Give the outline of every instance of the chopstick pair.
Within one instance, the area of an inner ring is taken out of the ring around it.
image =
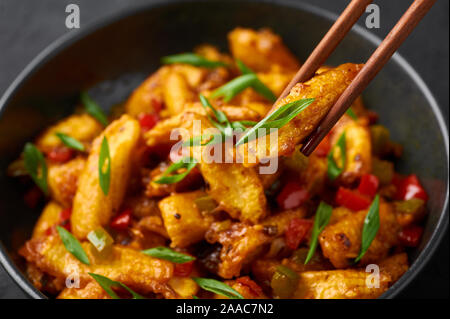
[[[306,155],[310,155],[320,142],[327,134],[355,100],[363,91],[371,81],[389,60],[394,53],[426,14],[437,0],[415,0],[375,51],[368,60],[351,83],[341,95],[313,133],[304,140],[301,152]],[[365,11],[366,6],[372,2],[371,0],[352,0],[311,54],[282,93],[274,105],[288,94],[294,85],[299,82],[303,82],[312,77],[317,70],[326,60],[360,17]]]

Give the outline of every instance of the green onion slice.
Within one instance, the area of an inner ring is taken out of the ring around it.
[[[316,213],[312,230],[310,243],[310,247],[306,258],[304,264],[307,264],[311,259],[313,257],[317,247],[318,242],[318,238],[320,234],[329,222],[332,214],[332,207],[324,202],[321,201],[317,210]]]
[[[133,299],[145,299],[144,297],[135,292],[124,284],[120,282],[112,280],[104,276],[97,274],[93,273],[89,273],[89,274],[105,291],[111,298],[116,299],[120,299],[120,297],[114,292],[112,288],[114,287],[119,288],[123,288],[129,292],[133,297]]]
[[[254,74],[256,77],[252,86],[253,89],[268,100],[272,102],[276,102],[277,98],[273,92],[265,85],[261,82],[254,72],[249,68],[241,61],[240,60],[236,60],[237,65],[242,74]]]
[[[167,247],[159,246],[161,247],[157,247],[141,251],[143,253],[150,256],[161,259],[167,260],[174,263],[181,264],[195,260],[195,257],[175,251]]]
[[[241,144],[246,143],[251,140],[258,138],[260,133],[259,129],[264,129],[264,136],[268,133],[270,128],[276,128],[278,129],[282,127],[294,118],[299,114],[311,104],[312,104],[315,99],[312,98],[308,99],[303,99],[292,102],[284,105],[268,115],[263,119],[255,125],[242,136],[236,144],[236,146]]]
[[[112,237],[109,234],[103,227],[100,227],[88,233],[87,238],[90,242],[95,248],[98,252],[102,252],[112,248],[114,241]]]
[[[60,139],[62,143],[70,148],[80,151],[85,151],[85,147],[84,146],[81,142],[74,138],[69,136],[69,135],[59,132],[58,132],[54,134]]]
[[[330,180],[335,180],[343,171],[345,167],[346,163],[346,138],[345,131],[344,131],[339,138],[334,146],[330,152],[327,156],[327,174]],[[340,149],[341,163],[342,167],[339,167],[334,158],[334,153],[337,147],[338,148]]]
[[[217,121],[216,121],[210,117],[208,113],[207,112],[207,116],[211,123],[223,133],[226,135],[230,135],[232,130],[228,129],[232,127],[230,122],[224,112],[215,109],[204,95],[200,94],[199,93],[199,97],[202,105],[206,111],[208,108],[211,109]]]
[[[47,177],[47,167],[45,159],[43,155],[36,146],[31,143],[27,143],[24,148],[24,161],[25,169],[36,184],[44,193],[44,194],[48,194]]]
[[[88,257],[86,253],[78,240],[68,231],[64,228],[60,226],[57,226],[56,228],[61,239],[67,251],[68,251],[81,262],[87,265],[91,265]]]
[[[357,120],[357,115],[356,115],[351,107],[349,107],[346,112],[346,114],[352,118],[353,120]]]
[[[204,57],[194,53],[181,53],[183,54],[178,54],[162,57],[160,61],[164,64],[176,64],[174,63],[187,64],[192,65],[197,67],[214,68],[221,67],[225,67],[229,66],[225,63],[220,61],[212,61],[205,58]]]
[[[200,136],[195,136],[186,141],[181,145],[185,146],[201,146],[222,143],[224,142],[226,138],[232,136],[234,130],[239,130],[243,131],[247,129],[246,125],[247,126],[251,126],[257,122],[246,121],[242,121],[230,122],[227,117],[225,113],[219,110],[215,109],[204,95],[200,94],[199,96],[202,106],[206,109],[211,109],[214,115],[215,119],[211,118],[211,117],[207,112],[207,116],[210,122],[219,130],[219,134],[210,133],[204,134]]]
[[[107,196],[109,191],[110,184],[111,166],[111,161],[108,141],[105,135],[103,138],[99,155],[98,170],[99,168],[99,183],[102,190],[105,196]]]
[[[224,102],[228,102],[238,94],[247,88],[252,86],[257,78],[255,74],[247,74],[234,78],[234,79],[213,91],[210,97],[213,98],[223,97]]]
[[[204,278],[193,277],[192,279],[203,289],[208,291],[222,295],[227,297],[231,299],[244,299],[244,297],[238,292],[229,286],[222,282],[214,279]]]
[[[160,178],[152,182],[159,184],[171,184],[176,183],[184,179],[189,173],[198,163],[194,158],[190,157],[185,157],[176,162],[169,166]],[[180,169],[187,169],[183,172],[178,174],[170,175],[172,173]]]
[[[377,233],[380,226],[379,211],[379,195],[377,194],[374,199],[365,218],[362,233],[362,239],[360,252],[354,262],[359,262],[365,254],[369,248]]]
[[[88,92],[82,92],[80,96],[81,100],[84,105],[87,112],[89,114],[98,120],[102,125],[107,126],[108,122],[108,121],[106,116],[100,107],[87,93]]]

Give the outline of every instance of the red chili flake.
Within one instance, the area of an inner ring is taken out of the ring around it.
[[[306,238],[309,231],[313,225],[313,222],[310,220],[297,218],[293,218],[289,223],[286,231],[285,236],[286,245],[293,250],[297,249],[301,242]]]
[[[72,149],[65,147],[56,147],[51,150],[51,151],[47,153],[47,158],[50,160],[54,162],[63,163],[69,161],[74,155],[75,151]]]
[[[129,226],[131,222],[131,217],[132,213],[131,209],[127,209],[113,218],[110,224],[110,227],[116,230],[126,230]]]
[[[401,243],[405,246],[410,247],[416,247],[419,245],[421,237],[423,232],[423,228],[422,227],[413,225],[403,229],[399,234],[399,239]]]
[[[175,264],[174,271],[174,275],[177,276],[181,277],[185,277],[189,276],[193,269],[193,267],[194,261],[190,261],[185,263],[179,264]]]
[[[159,115],[152,113],[144,113],[140,115],[139,116],[139,122],[142,129],[145,132],[151,129],[156,125],[160,118],[159,119]]]

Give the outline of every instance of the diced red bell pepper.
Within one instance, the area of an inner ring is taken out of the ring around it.
[[[236,281],[241,284],[249,288],[250,292],[257,297],[258,297],[263,295],[263,291],[261,287],[248,276],[242,276],[244,277],[237,278]]]
[[[316,148],[313,153],[318,156],[321,157],[326,157],[329,152],[330,152],[331,148],[331,143],[329,135],[326,135]]]
[[[362,210],[368,208],[371,203],[370,199],[362,195],[357,192],[340,186],[336,195],[336,201],[338,205],[343,206],[355,211]]]
[[[175,264],[174,271],[174,275],[177,276],[181,277],[185,277],[189,276],[192,271],[193,267],[194,261],[190,261],[180,264]]]
[[[288,227],[286,231],[285,236],[286,245],[293,250],[297,249],[300,244],[306,237],[313,224],[311,220],[296,218],[290,220]]]
[[[427,202],[428,196],[422,185],[421,185],[419,180],[415,174],[412,174],[404,178],[397,177],[396,175],[393,182],[397,189],[396,196],[395,196],[397,200],[408,200],[414,198],[421,199]]]
[[[419,245],[421,237],[423,232],[423,228],[422,227],[413,225],[403,229],[399,234],[399,239],[401,243],[405,246],[410,247],[416,247]]]
[[[157,123],[159,120],[159,116],[158,114],[150,113],[144,113],[139,116],[139,122],[141,127],[144,132],[149,130],[153,128]]]
[[[110,223],[110,227],[116,230],[125,230],[130,226],[132,213],[131,209],[126,209],[121,213],[114,217]]]
[[[52,161],[54,162],[63,163],[68,161],[72,158],[74,154],[74,150],[66,147],[56,147],[51,150],[51,151],[47,153],[47,158]]]
[[[309,194],[306,188],[305,188],[298,183],[293,181],[290,181],[285,185],[277,197],[277,202],[280,208],[285,209],[291,209],[296,208],[303,204],[307,200],[309,199]]]
[[[379,182],[378,178],[374,175],[370,174],[366,174],[361,177],[360,183],[358,187],[358,190],[361,194],[373,197],[376,195],[377,190],[379,186]]]

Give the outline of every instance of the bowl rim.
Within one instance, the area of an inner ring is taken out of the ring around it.
[[[236,0],[155,0],[139,5],[110,14],[98,20],[86,24],[83,28],[66,33],[55,40],[46,47],[27,64],[5,91],[0,99],[0,117],[12,97],[19,91],[25,81],[35,73],[39,68],[61,52],[76,42],[102,28],[142,12],[165,6],[194,3],[218,3],[243,2]],[[447,175],[446,192],[443,209],[436,226],[431,235],[429,240],[408,270],[402,277],[378,298],[385,299],[390,299],[399,295],[418,275],[425,267],[435,253],[448,229],[449,219],[448,213],[449,187],[448,171],[449,163],[449,142],[448,129],[440,108],[429,88],[414,68],[397,52],[390,58],[397,63],[407,74],[418,87],[430,106],[438,123],[445,145],[445,150],[447,157]],[[47,297],[31,284],[13,262],[3,244],[0,241],[0,264],[19,287],[30,297],[36,299],[46,299]],[[243,0],[248,3],[255,3],[260,2],[271,5],[298,9],[326,19],[333,23],[339,16],[328,10],[314,5],[293,0]],[[351,31],[376,46],[380,44],[382,40],[377,36],[359,25],[355,24]]]

